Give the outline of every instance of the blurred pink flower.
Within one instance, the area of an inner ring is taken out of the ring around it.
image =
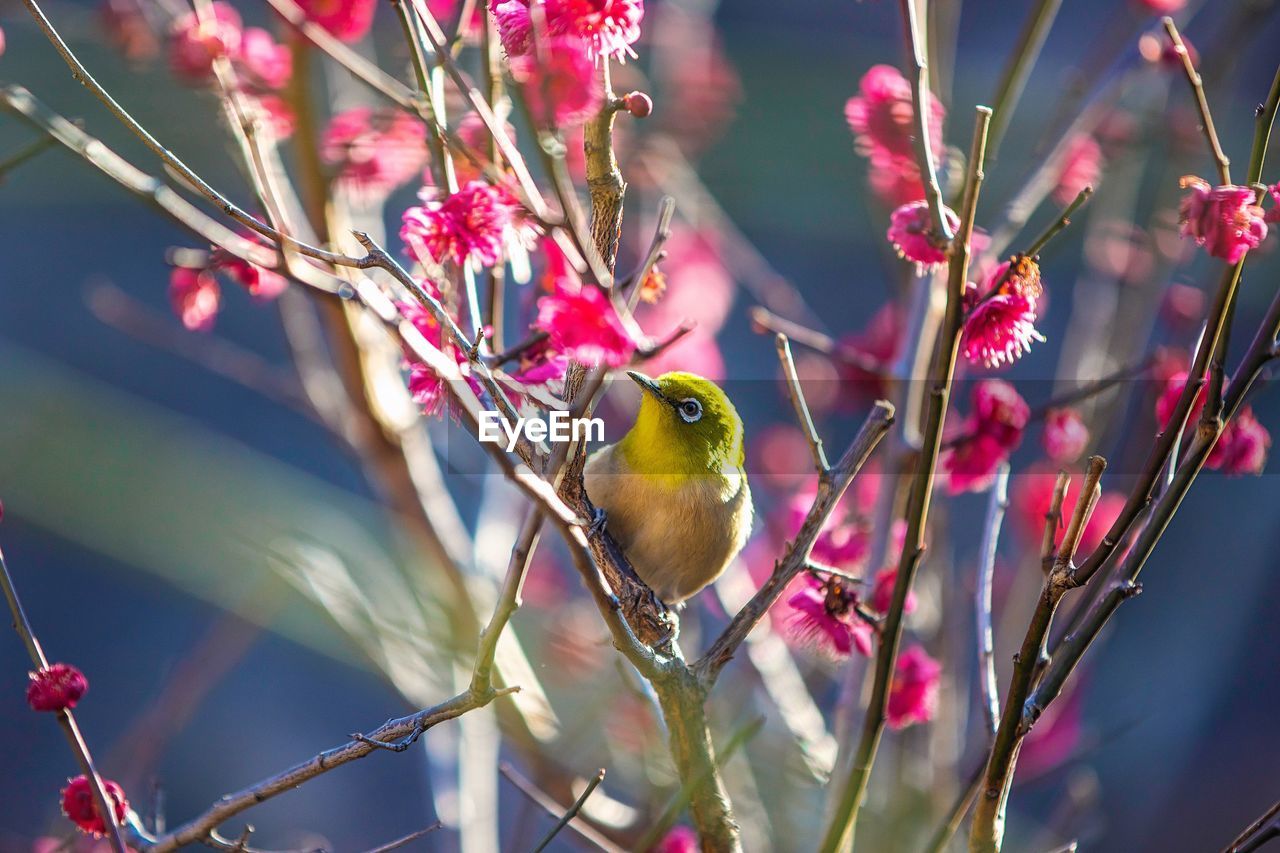
[[[440,263],[450,259],[460,264],[469,259],[485,266],[493,266],[501,257],[505,236],[513,221],[515,207],[504,192],[476,179],[468,183],[442,201],[437,200],[433,190],[425,189],[422,193],[424,204],[407,209],[402,218],[401,239],[420,261]]]
[[[555,127],[580,124],[595,116],[603,104],[603,94],[586,40],[571,36],[559,36],[551,39],[539,51],[513,57],[509,61],[512,77],[520,84],[530,113],[540,126]]]
[[[872,595],[870,602],[871,609],[878,613],[887,613],[890,608],[897,577],[897,569],[894,565],[879,571],[874,578]],[[915,611],[918,605],[917,596],[913,590],[908,592],[902,613],[909,614]]]
[[[898,354],[902,343],[902,313],[894,303],[890,302],[882,306],[860,331],[842,338],[839,343],[840,350],[870,365],[853,364],[850,359],[838,359],[836,363],[842,382],[851,385],[855,405],[887,394],[886,376]]]
[[[640,36],[640,24],[644,14],[644,0],[531,0],[489,0],[503,46],[510,59],[530,53],[532,26],[531,4],[536,1],[543,8],[547,34],[553,37],[567,35],[582,39],[592,62],[601,55],[623,61],[636,55],[631,46]]]
[[[538,301],[537,327],[548,333],[552,347],[577,361],[591,365],[605,364],[611,367],[620,367],[627,363],[636,350],[636,344],[624,327],[609,297],[598,287],[578,284],[567,279],[561,281],[550,295],[541,297]]]
[[[412,358],[407,358],[406,362],[409,372],[407,386],[413,399],[421,408],[424,414],[429,416],[438,414],[447,398],[447,392],[444,379],[426,365]],[[411,322],[417,330],[433,347],[442,348],[444,344],[443,331],[433,315],[418,302],[397,304],[402,316]]]
[[[1268,187],[1268,193],[1271,198],[1271,205],[1270,209],[1266,211],[1264,218],[1269,223],[1275,223],[1280,222],[1280,181]]]
[[[823,580],[807,574],[797,579],[798,589],[785,602],[790,611],[786,621],[788,635],[792,640],[812,648],[827,657],[837,660],[849,657],[854,649],[865,656],[871,654],[874,629],[855,612],[858,599],[857,591],[844,579],[833,575]]]
[[[1015,477],[1011,495],[1011,509],[1018,528],[1028,543],[1038,546],[1042,539],[1046,523],[1046,516],[1051,507],[1057,472],[1046,465],[1037,465]],[[1097,548],[1125,505],[1126,497],[1118,492],[1103,492],[1082,534],[1078,554],[1087,555]],[[1065,532],[1065,527],[1074,512],[1079,490],[1080,476],[1072,477],[1063,502],[1060,522],[1056,527],[1055,544],[1060,544]]]
[[[345,42],[354,42],[365,36],[370,30],[376,7],[376,0],[297,0],[309,19],[321,26],[338,39]]]
[[[649,853],[697,853],[700,849],[697,834],[693,829],[683,825],[679,825],[668,831]]]
[[[894,730],[932,720],[936,711],[941,667],[920,645],[913,645],[899,656],[891,682],[886,709],[888,726]]]
[[[1051,410],[1046,416],[1042,437],[1043,446],[1050,461],[1060,465],[1069,464],[1079,459],[1087,446],[1089,439],[1089,431],[1079,413],[1073,409],[1065,407]]]
[[[936,269],[947,261],[946,246],[935,243],[931,229],[933,225],[927,203],[923,200],[904,204],[893,211],[887,237],[899,256],[915,263],[919,275]],[[953,231],[959,226],[959,219],[950,208],[943,207],[943,214]]]
[[[220,306],[220,290],[215,277],[209,270],[175,266],[170,275],[169,297],[174,312],[188,330],[206,332],[212,329]]]
[[[939,464],[948,476],[948,488],[952,495],[968,491],[980,491],[990,484],[1000,463],[1021,443],[1023,432],[1030,416],[1029,407],[1011,384],[1002,380],[985,380],[975,384],[971,394],[971,411],[963,426],[956,445],[944,451]]]
[[[1180,204],[1180,221],[1183,237],[1190,236],[1211,255],[1235,265],[1249,250],[1256,248],[1267,235],[1267,227],[1262,208],[1255,203],[1254,191],[1248,187],[1228,185],[1214,187],[1194,176],[1184,176],[1180,183],[1187,192]]]
[[[1271,442],[1269,431],[1255,418],[1251,407],[1246,406],[1240,410],[1226,427],[1206,464],[1212,468],[1219,469],[1230,475],[1260,475],[1264,469]]]
[[[98,809],[90,780],[84,774],[68,780],[68,785],[61,791],[61,804],[64,815],[74,823],[79,830],[96,837],[105,834],[107,830],[105,821]],[[114,781],[103,779],[103,788],[113,807],[117,824],[124,822],[128,811],[128,802],[121,787]]]
[[[895,160],[885,168],[873,168],[868,171],[868,183],[873,193],[888,207],[896,208],[911,202],[923,200],[925,196],[924,185],[920,177],[918,169],[913,162],[902,160]]]
[[[256,86],[268,89],[281,89],[287,84],[292,74],[292,56],[288,46],[276,42],[269,32],[261,28],[249,27],[243,31],[237,60],[242,70],[246,72]]]
[[[427,157],[425,126],[418,120],[400,111],[374,111],[366,106],[350,109],[333,116],[321,139],[321,155],[326,163],[338,169],[337,183],[355,194],[371,199],[380,199],[417,176]]]
[[[860,152],[869,157],[878,169],[894,160],[913,162],[915,129],[914,108],[910,84],[897,68],[887,65],[876,65],[869,69],[860,81],[859,94],[846,101],[845,117],[856,138]],[[940,156],[943,150],[942,129],[946,110],[937,97],[930,98],[929,141],[935,156]]]
[[[174,73],[190,83],[203,83],[210,77],[214,60],[220,57],[234,58],[240,49],[242,37],[242,20],[238,12],[227,3],[216,0],[210,6],[210,20],[204,23],[194,10],[178,17],[171,27],[169,41],[169,64]]]
[[[1178,11],[1186,5],[1186,0],[1136,0],[1138,5],[1155,14],[1164,15],[1168,15]]]
[[[87,690],[88,684],[86,677],[77,667],[64,663],[55,663],[29,674],[29,682],[26,694],[27,702],[33,710],[44,712],[53,712],[74,708]]]
[[[1169,285],[1162,298],[1160,313],[1164,322],[1171,327],[1178,330],[1186,329],[1199,322],[1204,313],[1205,301],[1204,292],[1193,286],[1174,282]]]
[[[272,135],[279,140],[288,139],[292,134],[294,129],[295,117],[291,106],[282,98],[273,94],[265,94],[251,98],[257,107],[264,113],[266,122]]]
[[[1070,203],[1087,186],[1095,184],[1101,172],[1103,162],[1101,148],[1096,140],[1088,134],[1079,134],[1071,139],[1063,155],[1062,166],[1053,194],[1054,200],[1063,205]]]
[[[267,301],[277,298],[287,287],[287,279],[271,270],[262,267],[220,251],[214,251],[214,262],[210,268],[222,271],[230,278],[245,288],[250,295],[261,300]]]

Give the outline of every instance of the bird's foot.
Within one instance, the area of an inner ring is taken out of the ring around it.
[[[587,533],[588,537],[595,537],[599,536],[604,532],[607,521],[607,513],[601,508],[595,507],[592,519],[587,529]]]

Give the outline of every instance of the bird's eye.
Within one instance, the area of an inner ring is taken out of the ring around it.
[[[698,421],[702,416],[702,407],[699,401],[694,398],[688,398],[680,402],[678,406],[678,411],[682,419],[688,423],[693,423]]]

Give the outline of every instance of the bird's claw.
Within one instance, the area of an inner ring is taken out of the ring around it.
[[[601,508],[595,506],[592,519],[587,529],[587,533],[589,537],[594,537],[599,536],[604,532],[607,521],[607,513]]]

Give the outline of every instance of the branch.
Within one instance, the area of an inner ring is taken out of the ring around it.
[[[820,479],[824,479],[830,475],[830,466],[827,460],[822,441],[813,422],[796,369],[788,339],[784,334],[779,333],[775,339],[776,346],[786,382],[787,392],[795,411],[796,417],[806,437]]]
[[[541,853],[554,839],[557,834],[576,817],[589,797],[604,780],[606,772],[602,767],[595,776],[591,778],[578,798],[564,813],[553,827],[534,848],[533,853]]]
[[[1062,4],[1062,0],[1040,0],[1025,22],[1015,49],[1003,71],[993,103],[994,114],[990,131],[989,156],[994,158],[1031,72],[1046,40],[1053,23]]]
[[[1210,148],[1222,185],[1230,185],[1230,162],[1222,147],[1214,125],[1200,75],[1196,69],[1188,51],[1172,18],[1166,16],[1162,21],[1165,30],[1172,42],[1175,52],[1180,59],[1200,115],[1202,129]]]
[[[890,607],[886,614],[877,655],[872,690],[861,737],[836,800],[837,804],[820,849],[827,853],[851,846],[859,812],[885,723],[889,688],[903,627],[903,610],[926,547],[926,530],[935,473],[952,386],[962,326],[962,294],[967,280],[977,202],[984,177],[983,171],[991,109],[980,105],[977,110],[960,222],[960,230],[950,259],[946,306],[930,374],[930,403],[905,514],[907,529]]]
[[[102,779],[97,770],[87,744],[71,711],[65,708],[56,712],[57,719],[84,775],[90,782],[93,791],[96,808],[107,830],[107,837],[114,853],[125,853],[126,849],[115,810],[115,805],[107,793]],[[23,642],[36,671],[49,668],[49,663],[23,609],[2,551],[0,549],[0,581],[11,615],[13,627]]]
[[[1262,847],[1265,843],[1273,838],[1280,836],[1280,802],[1277,802],[1246,828],[1224,849],[1223,853],[1251,853]]]
[[[1280,68],[1278,68],[1266,102],[1259,105],[1256,116],[1255,133],[1248,172],[1246,179],[1247,186],[1261,181],[1269,139],[1280,103]]]
[[[1065,593],[1076,586],[1073,559],[1087,523],[1101,494],[1099,482],[1107,464],[1101,456],[1091,457],[1080,494],[1060,547],[1056,552],[1021,647],[1014,659],[1015,663],[1005,703],[986,770],[984,785],[974,816],[970,839],[970,853],[995,853],[1000,850],[1003,838],[1005,809],[1021,740],[1029,730],[1024,719],[1024,707],[1036,674],[1048,659],[1047,639],[1057,607]],[[1046,525],[1046,537],[1052,546],[1051,521]]]
[[[500,773],[506,778],[525,796],[551,816],[558,819],[568,811],[562,807],[530,780],[521,774],[510,763],[502,762],[499,766]],[[567,823],[568,828],[589,843],[608,853],[621,853],[621,849],[575,814]]]
[[[389,853],[442,828],[443,824],[440,820],[428,826],[393,841],[368,850],[366,853]]]
[[[915,0],[899,0],[906,42],[911,61],[910,66],[914,115],[915,121],[914,146],[917,165],[923,183],[935,234],[944,243],[950,243],[954,235],[944,213],[944,205],[932,149],[929,123],[931,94],[929,90],[927,60],[921,44],[918,23],[916,19]]]
[[[975,618],[978,643],[979,679],[982,690],[982,706],[986,717],[987,727],[993,737],[997,728],[1000,707],[993,647],[992,612],[992,585],[999,535],[1008,501],[1007,491],[1010,469],[1007,462],[1002,462],[997,471],[995,481],[991,487],[983,533],[975,594]]]
[[[793,578],[808,567],[810,552],[824,525],[848,487],[876,446],[894,422],[894,407],[886,401],[878,401],[852,442],[826,477],[820,477],[814,501],[793,543],[776,565],[771,576],[739,612],[693,667],[700,681],[708,689],[713,686],[720,672],[755,626],[765,615]]]
[[[761,306],[750,308],[750,318],[754,331],[785,335],[789,339],[810,349],[828,356],[833,360],[877,376],[886,377],[890,375],[888,366],[875,359],[842,345],[837,341],[824,333],[784,318]]]
[[[1087,185],[1077,195],[1054,222],[1040,235],[1034,240],[1024,254],[1035,258],[1051,240],[1070,225],[1072,216],[1089,200],[1094,191],[1093,185]]]

